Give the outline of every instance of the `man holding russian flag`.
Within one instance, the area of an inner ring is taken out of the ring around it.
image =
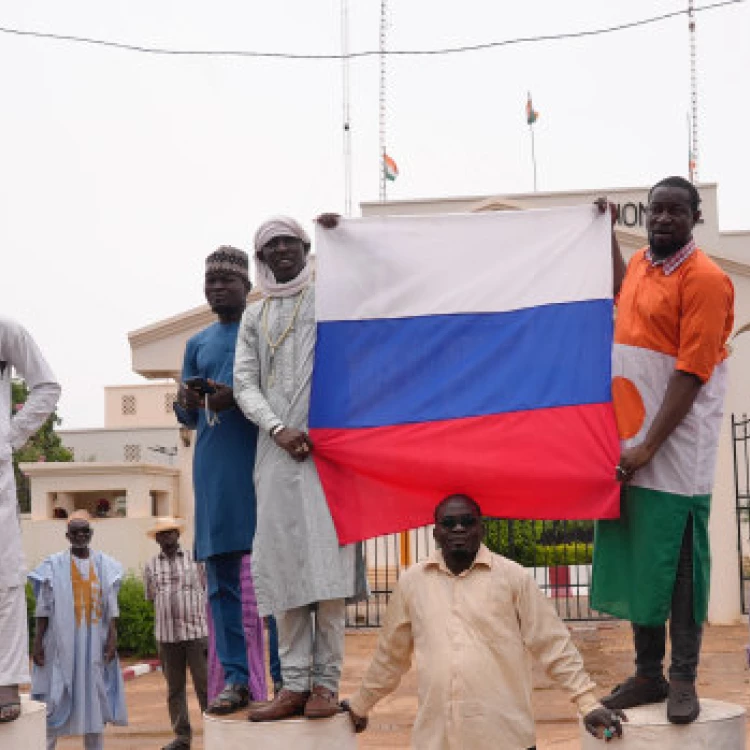
[[[338,689],[344,654],[345,599],[363,596],[367,589],[360,545],[340,545],[314,462],[310,460],[314,447],[307,433],[310,392],[316,332],[314,313],[315,288],[309,254],[311,243],[305,230],[292,218],[277,215],[260,226],[255,235],[255,280],[265,298],[247,307],[240,325],[235,356],[234,380],[235,400],[246,416],[260,427],[255,469],[255,480],[258,511],[253,563],[253,575],[260,616],[276,615],[283,686],[272,702],[253,705],[248,715],[252,721],[274,721],[302,714],[311,719],[326,718],[338,713]]]
[[[636,655],[636,673],[602,701],[608,707],[621,709],[667,700],[667,718],[676,725],[693,722],[701,711],[695,687],[703,624],[707,615],[710,560],[708,525],[712,488],[727,376],[727,340],[732,329],[734,292],[730,279],[692,240],[693,227],[700,218],[700,197],[694,185],[680,177],[669,177],[657,183],[649,193],[647,224],[649,245],[631,258],[618,299],[613,360],[613,394],[619,432],[624,444],[616,474],[624,486],[620,519],[598,522],[595,538],[591,600],[592,607],[632,622]],[[670,622],[671,664],[668,683],[663,674],[667,618]]]

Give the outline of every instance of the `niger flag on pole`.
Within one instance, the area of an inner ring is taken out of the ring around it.
[[[532,125],[539,118],[539,113],[535,111],[532,104],[532,100],[530,92],[528,94],[526,106],[526,114],[527,124]]]

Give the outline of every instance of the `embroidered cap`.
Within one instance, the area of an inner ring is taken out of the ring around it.
[[[249,263],[247,253],[237,248],[230,246],[221,246],[206,258],[206,273],[231,273],[239,276],[249,283]]]

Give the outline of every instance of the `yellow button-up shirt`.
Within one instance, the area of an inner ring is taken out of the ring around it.
[[[400,580],[389,603],[376,651],[359,689],[349,703],[356,714],[364,717],[379,700],[394,690],[408,669],[415,651],[418,679],[418,710],[413,732],[413,747],[420,750],[525,750],[536,743],[531,700],[532,690],[531,658],[536,658],[559,685],[569,691],[583,715],[600,705],[593,693],[594,685],[584,670],[582,658],[572,642],[569,632],[526,568],[491,552],[482,545],[471,567],[457,576],[449,571],[439,551],[407,571]]]

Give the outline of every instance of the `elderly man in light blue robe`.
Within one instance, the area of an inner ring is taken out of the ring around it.
[[[32,698],[47,703],[47,750],[54,750],[59,736],[83,735],[85,750],[102,750],[105,723],[127,725],[123,680],[116,651],[116,620],[119,614],[117,598],[123,574],[123,567],[111,557],[89,549],[92,531],[86,514],[76,512],[69,519],[67,535],[72,549],[48,557],[29,575],[36,597],[36,635],[33,649]]]

